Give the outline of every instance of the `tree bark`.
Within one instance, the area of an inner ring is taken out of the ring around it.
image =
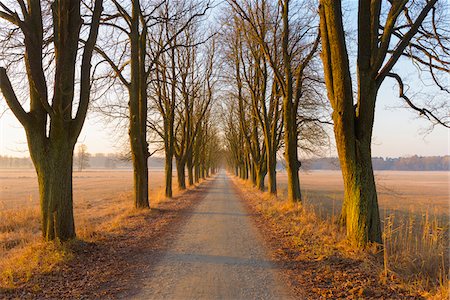
[[[178,187],[181,191],[182,190],[186,189],[186,185],[185,166],[185,161],[181,159],[176,159],[177,175],[178,183]]]
[[[195,164],[194,169],[194,179],[196,183],[198,183],[200,179],[200,166],[199,164]]]
[[[193,162],[192,153],[191,153],[189,154],[188,155],[186,165],[187,165],[188,173],[188,180],[189,186],[193,186],[194,184],[194,179],[193,166]]]
[[[265,177],[267,173],[265,166],[255,165],[256,180],[256,184],[257,188],[261,191],[264,191],[265,189]]]
[[[165,150],[166,154],[165,163],[165,196],[169,198],[172,198],[173,194],[172,189],[172,171],[173,167],[172,162],[173,154],[168,147]]]
[[[48,152],[44,152],[35,145],[30,145],[30,151],[37,172],[40,196],[42,227],[42,232],[44,239],[49,240],[60,239],[58,240],[65,241],[76,237],[73,213],[72,173],[73,169],[73,146],[69,144],[62,133],[58,139],[54,138],[49,147]]]
[[[288,184],[287,188],[288,194],[288,200],[292,202],[296,202],[301,200],[301,195],[299,177],[299,167],[298,152],[297,137],[298,137],[296,125],[296,119],[292,111],[292,103],[288,96],[284,101],[284,116],[285,122],[284,131],[285,153],[286,169],[288,180]]]
[[[132,151],[133,173],[134,189],[134,194],[135,208],[141,209],[150,207],[149,202],[148,191],[149,187],[148,182],[148,167],[147,152],[143,153],[142,149],[136,149],[132,145],[132,149],[134,148],[134,151]]]
[[[272,194],[276,195],[277,193],[276,169],[276,154],[271,151],[268,151],[267,155],[268,159],[268,168],[267,166],[268,172],[268,190],[270,194]]]

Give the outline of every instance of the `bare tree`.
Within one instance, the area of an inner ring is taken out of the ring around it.
[[[52,16],[45,15],[49,4],[37,0],[17,1],[18,8],[0,1],[0,16],[11,33],[16,34],[23,47],[15,50],[20,52],[19,57],[25,66],[29,87],[30,111],[26,111],[19,101],[5,68],[0,68],[0,88],[8,105],[23,126],[26,132],[30,154],[37,172],[39,185],[42,220],[42,230],[44,238],[48,240],[58,239],[64,241],[75,237],[75,230],[73,212],[72,177],[74,147],[83,125],[89,104],[91,81],[91,59],[97,37],[103,0],[96,0],[89,9],[93,12],[89,20],[84,20],[81,15],[81,2],[73,0],[54,0],[51,5]],[[79,47],[79,39],[83,36],[82,27],[87,27],[89,31],[81,56],[81,62],[78,63]],[[76,93],[75,73],[80,72],[78,101],[75,101]],[[54,71],[50,74],[49,66],[54,66]],[[49,92],[49,85],[53,85],[52,92]],[[47,77],[51,75],[55,77],[50,81]],[[48,61],[48,65],[44,65],[44,61]]]
[[[167,3],[159,10],[161,22],[151,36],[150,51],[154,53],[160,53],[155,61],[155,69],[149,81],[149,96],[151,100],[150,105],[152,112],[147,124],[153,132],[156,132],[162,142],[166,160],[165,165],[165,197],[172,197],[172,183],[173,157],[175,156],[177,164],[178,184],[181,189],[185,188],[185,165],[191,153],[201,120],[211,102],[211,98],[202,98],[200,80],[202,71],[207,77],[209,73],[208,67],[199,70],[199,45],[203,44],[204,40],[198,38],[197,27],[200,20],[210,8],[209,3],[204,4],[189,2]],[[175,17],[171,18],[171,13],[175,13]],[[208,58],[206,65],[210,65]]]
[[[89,167],[89,163],[90,155],[87,151],[87,147],[85,144],[81,144],[78,146],[77,153],[77,158],[76,162],[78,167],[78,171],[82,172],[81,171],[86,168]]]
[[[400,97],[404,99],[409,106],[434,123],[450,127],[448,111],[444,108],[436,109],[432,104],[423,108],[418,107],[406,96],[402,78],[392,70],[402,56],[410,58],[418,64],[427,68],[437,85],[448,92],[445,86],[440,83],[435,72],[441,71],[449,75],[449,37],[444,35],[446,31],[440,31],[436,22],[439,12],[444,12],[444,7],[437,4],[437,0],[421,1],[359,1],[358,8],[357,71],[357,81],[356,104],[354,100],[348,53],[344,35],[341,0],[320,0],[320,30],[322,42],[322,58],[329,101],[333,109],[334,132],[344,181],[345,193],[342,216],[347,228],[347,237],[357,245],[364,246],[369,242],[381,243],[381,230],[377,196],[371,157],[371,147],[375,105],[379,88],[386,78],[392,78],[397,81],[400,89]]]
[[[288,179],[288,200],[293,201],[301,201],[301,195],[299,177],[300,162],[298,156],[298,139],[297,116],[300,100],[303,94],[304,74],[318,47],[318,38],[313,38],[314,26],[302,23],[302,26],[295,26],[297,32],[293,32],[292,20],[289,13],[291,5],[290,0],[279,1],[275,16],[271,23],[275,23],[273,35],[277,46],[272,48],[264,29],[269,24],[264,21],[265,11],[269,7],[266,1],[228,1],[239,16],[250,25],[251,31],[255,39],[259,44],[268,62],[271,67],[283,101],[284,149],[284,154]],[[309,22],[311,18],[306,18]]]

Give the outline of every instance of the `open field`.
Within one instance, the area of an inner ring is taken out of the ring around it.
[[[409,278],[423,290],[429,290],[428,281],[434,287],[447,278],[441,272],[447,269],[448,261],[444,259],[448,242],[449,198],[449,172],[405,172],[385,171],[376,173],[377,186],[386,242],[389,248],[389,256],[386,260],[390,269]],[[74,173],[74,210],[77,234],[83,240],[96,240],[104,232],[114,230],[133,212],[132,193],[132,170],[88,170]],[[0,170],[0,258],[0,274],[3,281],[10,276],[4,271],[17,267],[16,257],[28,257],[22,254],[31,249],[40,240],[38,190],[34,170]],[[307,173],[301,173],[301,181],[305,203],[326,220],[331,215],[337,218],[339,214],[343,193],[341,174],[337,171],[312,171]],[[150,201],[154,206],[164,199],[164,172],[160,170],[150,170]],[[262,202],[272,216],[306,216],[298,213],[292,214],[291,210],[300,209],[284,204],[281,197],[277,200],[266,199]],[[281,171],[278,176],[279,196],[285,193],[286,177]],[[297,220],[283,219],[287,227],[306,222]],[[310,223],[332,228],[334,223],[323,223],[317,221]],[[174,173],[174,194],[178,192],[176,188],[176,173]],[[333,243],[338,242],[338,235],[334,234]],[[248,195],[255,199],[259,197],[257,193]],[[387,219],[389,215],[395,216],[395,220]],[[301,236],[294,230],[293,236]],[[63,258],[55,257],[55,263]],[[415,228],[411,235],[409,228]],[[24,267],[26,273],[28,267]]]
[[[86,170],[82,172],[74,172],[73,177],[74,203],[76,209],[84,207],[95,206],[97,209],[102,206],[118,201],[120,197],[125,196],[131,193],[133,183],[131,170]],[[1,210],[8,209],[18,209],[26,207],[39,206],[39,195],[36,175],[34,169],[24,170],[20,170],[0,169],[0,206]],[[151,198],[160,197],[159,193],[164,185],[164,174],[163,170],[151,170],[149,178],[150,182],[150,192]]]
[[[450,172],[425,172],[403,171],[375,171],[378,196],[381,214],[392,213],[390,212],[421,215],[427,213],[434,216],[448,218],[450,214]],[[343,183],[340,171],[311,171],[300,173],[300,181],[305,202],[314,206],[324,213],[333,211],[337,214],[339,213],[343,196]],[[286,194],[287,176],[283,173],[278,173],[278,186],[280,192]]]
[[[81,172],[75,172],[73,178],[75,224],[78,236],[84,239],[89,239],[99,233],[118,226],[122,218],[133,212],[132,187],[132,170],[88,170]],[[30,244],[40,240],[40,228],[39,195],[36,175],[34,170],[5,170],[0,170],[0,257],[6,258],[17,254],[23,248]],[[164,172],[160,170],[151,170],[150,175],[150,183],[151,187],[149,192],[150,200],[154,205],[164,199]],[[174,185],[174,196],[178,193],[175,183]],[[2,268],[2,262],[0,258],[0,271]]]
[[[77,234],[82,237],[89,237],[102,226],[108,226],[123,213],[132,209],[132,170],[87,170],[74,173],[74,206]],[[392,213],[407,216],[413,215],[420,218],[426,214],[432,217],[437,217],[441,223],[448,224],[449,214],[449,172],[417,172],[383,171],[376,174],[381,214],[383,218]],[[34,170],[20,170],[2,169],[0,173],[0,251],[9,251],[39,237],[39,199],[36,175]],[[326,215],[339,215],[343,193],[342,179],[339,171],[312,171],[306,173],[302,171],[300,179],[306,204],[312,205],[319,214]],[[154,203],[164,198],[164,170],[151,170],[149,175],[150,185],[150,201]],[[284,173],[278,172],[278,183],[280,194],[284,194],[287,179]],[[176,193],[176,178],[174,178],[174,192]]]
[[[423,213],[427,211],[433,215],[450,216],[450,172],[376,171],[377,186],[381,211],[390,210]],[[88,170],[74,173],[74,200],[75,210],[82,211],[94,207],[97,212],[117,202],[126,202],[126,198],[131,195],[132,185],[132,170]],[[36,175],[34,170],[18,170],[0,169],[0,211],[35,207],[39,206],[39,198]],[[343,185],[340,171],[312,171],[301,173],[300,177],[303,195],[308,203],[327,208],[335,206],[337,212],[343,196]],[[161,198],[164,185],[164,170],[151,170],[149,175],[150,185],[150,201]],[[279,192],[285,193],[287,178],[284,173],[278,172],[278,179]],[[176,188],[176,173],[174,173],[174,188]]]

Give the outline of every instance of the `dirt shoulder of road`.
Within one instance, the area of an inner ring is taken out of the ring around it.
[[[394,276],[387,278],[380,276],[382,269],[379,256],[351,250],[342,238],[343,233],[333,232],[333,226],[319,220],[300,207],[293,207],[293,205],[276,199],[251,187],[243,181],[231,175],[234,186],[251,216],[253,221],[262,233],[267,248],[271,250],[272,259],[277,263],[285,280],[299,299],[316,299],[320,298],[339,299],[343,298],[350,299],[370,298],[383,299],[421,299],[422,297],[414,291],[407,290]]]
[[[132,294],[141,283],[142,274],[151,267],[159,257],[160,250],[166,248],[177,228],[182,225],[188,212],[201,202],[205,195],[208,187],[214,179],[210,178],[199,185],[169,200],[159,203],[157,207],[147,211],[136,211],[123,218],[120,225],[110,231],[99,233],[88,241],[76,241],[66,246],[71,258],[55,266],[50,272],[34,275],[26,282],[17,284],[13,289],[6,289],[0,290],[0,299],[89,299],[125,297]]]

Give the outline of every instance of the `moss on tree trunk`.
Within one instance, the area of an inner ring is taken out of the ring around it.
[[[61,154],[51,157],[46,157],[45,167],[42,167],[43,172],[38,172],[38,178],[40,195],[42,222],[42,232],[44,239],[49,240],[60,239],[58,240],[65,241],[76,237],[74,222],[73,211],[72,178],[72,161],[70,155]]]

